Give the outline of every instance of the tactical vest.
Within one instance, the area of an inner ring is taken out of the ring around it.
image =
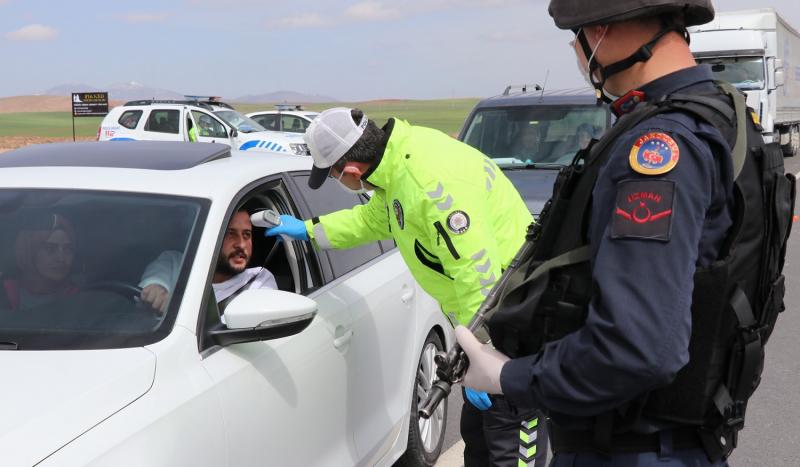
[[[741,93],[726,83],[717,83],[720,92],[712,95],[676,94],[641,105],[621,119],[602,139],[578,154],[572,164],[558,175],[553,196],[543,210],[532,254],[510,281],[490,319],[489,326],[493,344],[512,358],[538,353],[547,342],[556,340],[584,326],[593,289],[588,234],[592,194],[600,169],[609,158],[611,146],[619,136],[644,121],[664,112],[683,112],[717,127],[732,149],[734,180],[734,219],[716,262],[706,268],[696,268],[692,301],[692,331],[689,349],[690,359],[671,384],[638,397],[631,402],[595,419],[597,450],[607,452],[612,434],[628,432],[643,416],[670,424],[696,427],[700,441],[711,459],[725,459],[736,445],[738,431],[743,427],[746,404],[759,383],[764,361],[764,347],[784,306],[785,283],[782,272],[795,198],[795,177],[784,174],[783,156],[778,144],[765,144],[756,123],[750,117]]]

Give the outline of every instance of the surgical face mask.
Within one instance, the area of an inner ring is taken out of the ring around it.
[[[597,86],[591,74],[590,70],[592,61],[593,61],[597,51],[602,43],[606,35],[608,29],[606,28],[585,64],[581,59],[579,53],[575,47],[578,36],[570,42],[570,44],[576,54],[576,58],[579,70],[587,83],[591,86],[596,88]],[[603,88],[602,92],[608,97],[610,98],[614,97]],[[582,29],[578,34],[583,33]],[[617,99],[615,98],[611,100]]]
[[[362,194],[367,193],[368,190],[365,188],[363,180],[359,180],[361,188],[357,189],[352,189],[344,184],[342,181],[342,178],[344,174],[344,171],[341,171],[339,177],[335,180],[337,180],[339,186],[344,190],[349,193],[356,194]]]

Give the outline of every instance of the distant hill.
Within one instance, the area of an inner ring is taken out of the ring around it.
[[[70,96],[74,92],[99,92],[103,91],[102,89],[82,83],[68,83],[66,84],[59,85],[44,91],[41,95],[52,96]]]
[[[72,92],[109,92],[109,99],[122,101],[152,99],[175,100],[185,99],[184,95],[175,91],[148,86],[137,82],[132,82],[112,84],[103,88],[83,83],[70,83],[58,85],[41,93],[46,96],[70,96]],[[268,103],[302,103],[306,104],[338,102],[333,97],[315,94],[309,94],[285,90],[268,93],[242,96],[237,98],[231,98],[227,96],[223,96],[224,101],[255,104]]]
[[[132,81],[125,83],[119,83],[110,85],[107,89],[110,99],[132,100],[153,99],[175,100],[184,99],[184,95],[175,91],[152,87],[136,82]]]
[[[255,103],[302,103],[306,104],[313,103],[326,103],[337,102],[337,100],[331,97],[317,94],[308,94],[291,91],[275,91],[277,92],[253,95],[247,95],[229,100],[232,102],[257,104]]]
[[[6,97],[0,98],[0,114],[8,113],[29,112],[71,112],[72,106],[71,98],[67,95],[61,96],[40,95],[36,96],[22,96]],[[111,99],[109,103],[110,108],[121,105],[124,101]]]
[[[183,99],[184,95],[174,91],[158,88],[148,86],[137,82],[132,81],[130,82],[112,84],[103,88],[81,83],[79,84],[73,83],[58,85],[43,92],[42,95],[53,96],[70,96],[72,92],[109,92],[109,99],[126,101],[131,100],[154,99]]]

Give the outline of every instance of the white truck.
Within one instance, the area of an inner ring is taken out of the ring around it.
[[[785,156],[793,156],[800,152],[800,34],[792,27],[772,8],[717,13],[715,20],[707,24],[690,28],[691,40],[691,49],[698,62],[710,64],[716,78],[731,83],[747,94],[747,104],[758,113],[763,130],[764,137],[767,142],[780,142]]]

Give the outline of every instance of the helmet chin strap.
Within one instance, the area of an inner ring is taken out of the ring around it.
[[[604,90],[606,82],[610,77],[630,68],[637,63],[641,62],[645,62],[652,57],[652,49],[664,36],[671,32],[677,32],[683,34],[688,43],[687,35],[683,26],[673,25],[664,28],[652,39],[641,47],[629,57],[606,66],[600,65],[594,51],[594,57],[589,64],[589,76],[591,81],[595,88],[599,106],[603,103],[611,103],[613,100],[607,96]],[[587,59],[593,56],[593,52],[587,41],[584,30],[582,28],[578,34],[578,40]],[[595,71],[599,71],[600,81],[596,82]]]

